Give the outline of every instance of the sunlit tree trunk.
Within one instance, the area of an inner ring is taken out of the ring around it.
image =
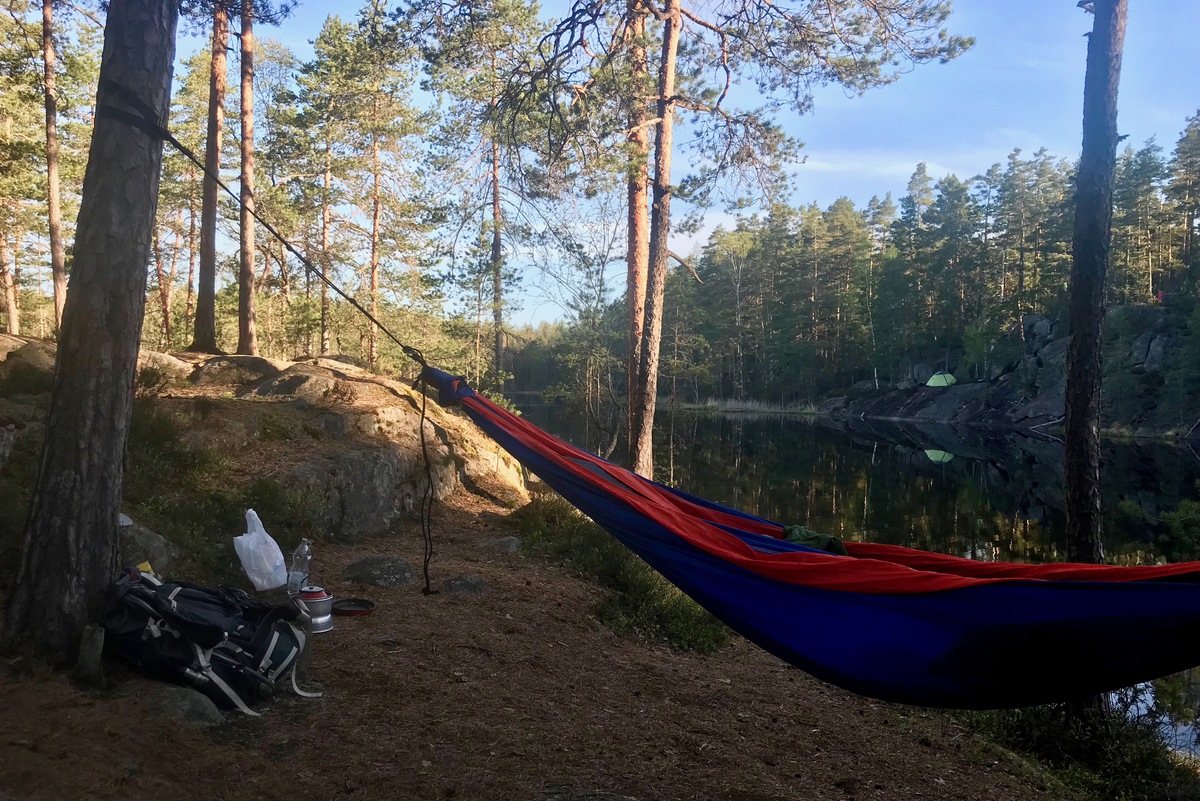
[[[639,379],[649,255],[648,199],[649,177],[648,165],[649,149],[648,113],[641,90],[648,77],[648,65],[644,39],[646,31],[646,13],[639,0],[629,0],[627,7],[631,93],[628,142],[632,151],[627,184],[627,274],[626,297],[628,328],[627,383],[627,421],[628,463],[633,465],[636,438],[640,423],[641,400]]]
[[[503,289],[502,216],[501,201],[499,145],[494,138],[491,143],[492,236],[490,259],[492,286],[492,305],[494,332],[493,369],[497,374],[503,371],[506,340],[503,324]]]
[[[1126,0],[1096,0],[1094,28],[1088,43],[1084,98],[1082,151],[1077,174],[1070,308],[1070,335],[1068,349],[1065,432],[1066,436],[1066,486],[1069,559],[1098,564],[1104,560],[1100,488],[1100,391],[1102,371],[1101,337],[1104,285],[1111,235],[1113,186],[1117,143],[1117,102],[1126,14]]]
[[[13,335],[20,335],[20,313],[17,301],[17,290],[14,269],[8,245],[8,238],[0,233],[0,288],[3,292],[6,316],[6,332]]]
[[[193,307],[194,295],[193,291],[195,278],[197,232],[195,198],[194,193],[189,193],[189,204],[188,211],[189,225],[187,246],[189,255],[185,310],[183,325],[185,330],[191,325],[194,311]]]
[[[254,65],[253,3],[245,2],[242,6],[240,48],[240,90],[241,149],[240,198],[242,206],[240,213],[239,306],[239,331],[237,354],[257,356],[258,348],[257,341],[254,291],[255,283],[255,226],[251,212],[254,208],[254,126],[253,89]]]
[[[640,416],[632,466],[634,471],[646,477],[653,476],[652,434],[657,397],[657,384],[662,327],[662,317],[669,249],[671,184],[670,178],[674,120],[676,63],[682,21],[680,0],[668,0],[664,15],[662,50],[658,86],[658,120],[655,139],[655,168],[650,233],[650,253],[645,320],[640,359]]]
[[[152,251],[156,274],[161,314],[162,318],[161,324],[159,349],[165,351],[169,346],[171,335],[170,325],[169,288],[162,249],[162,238],[161,233],[156,227],[152,239]]]
[[[56,331],[60,329],[67,288],[64,245],[62,231],[62,219],[59,168],[59,150],[57,132],[56,58],[53,41],[53,0],[43,0],[43,43],[47,188],[48,230],[53,284]]]
[[[214,4],[209,98],[205,158],[206,174],[203,179],[200,234],[200,261],[193,338],[190,351],[217,352],[215,311],[217,210],[219,186],[211,176],[219,175],[226,88],[226,54],[228,39],[228,16],[222,1]]]
[[[147,275],[162,161],[162,141],[119,120],[99,115],[94,125],[75,240],[72,285],[64,312],[46,427],[46,435],[21,553],[5,612],[5,639],[25,639],[58,663],[69,663],[76,654],[83,625],[98,618],[117,568],[117,534],[126,446],[146,293]],[[97,108],[124,104],[103,87],[111,84],[132,88],[162,121],[168,117],[178,3],[174,0],[111,0],[107,17]]]
[[[372,223],[371,231],[369,284],[370,288],[370,311],[372,316],[378,320],[379,268],[379,232],[381,217],[381,166],[378,133],[379,99],[377,93],[373,99],[372,112]],[[377,365],[379,356],[378,349],[378,328],[372,322],[369,327],[368,360],[373,367]]]
[[[331,210],[332,162],[332,142],[327,138],[325,144],[325,158],[321,215],[321,265],[322,275],[328,280],[330,270],[329,245],[329,219]],[[328,284],[323,281],[321,285],[320,348],[321,355],[329,354],[330,350],[330,301]]]

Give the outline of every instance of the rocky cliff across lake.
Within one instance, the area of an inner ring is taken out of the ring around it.
[[[1065,323],[1034,314],[1025,315],[1020,331],[1014,331],[995,346],[983,362],[968,366],[960,353],[932,362],[914,362],[907,365],[903,381],[876,389],[872,381],[858,382],[849,394],[827,399],[820,408],[835,418],[879,419],[1027,428],[1049,427],[1061,420],[1064,414],[1068,337]],[[1105,374],[1103,390],[1103,426],[1137,436],[1196,436],[1193,426],[1200,417],[1200,404],[1189,386],[1185,355],[1189,335],[1187,311],[1163,306],[1124,306],[1111,308],[1105,322]],[[928,378],[941,368],[951,370],[959,381],[948,387],[927,387]]]

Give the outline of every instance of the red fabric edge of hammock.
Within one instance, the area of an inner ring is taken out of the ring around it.
[[[783,529],[696,505],[661,489],[630,472],[556,438],[480,396],[472,395],[458,399],[464,406],[530,444],[562,470],[590,483],[597,480],[595,473],[574,460],[587,462],[615,479],[604,487],[609,494],[641,514],[656,520],[694,547],[769,579],[821,589],[876,594],[910,594],[942,591],[1001,582],[1028,581],[1136,582],[1200,571],[1200,563],[1137,567],[1066,564],[1034,565],[986,563],[887,545],[846,543],[851,556],[806,552],[767,554],[755,550],[737,537],[713,524],[717,522],[768,536],[780,537]]]

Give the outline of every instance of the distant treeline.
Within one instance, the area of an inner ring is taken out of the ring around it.
[[[985,376],[996,360],[1013,356],[996,344],[1021,336],[1020,319],[1030,312],[1065,321],[1072,242],[1074,165],[1043,150],[1027,156],[1019,150],[968,181],[951,174],[934,181],[923,162],[916,167],[903,198],[873,197],[863,209],[844,196],[828,207],[779,205],[713,232],[694,263],[695,277],[681,266],[675,270],[667,295],[660,392],[693,399],[714,397],[788,403],[809,400],[868,381],[881,387],[907,380],[912,363],[922,361],[966,379]],[[1113,240],[1107,287],[1108,304],[1188,303],[1196,294],[1197,225],[1200,214],[1200,113],[1190,118],[1170,156],[1153,139],[1119,154],[1114,201]],[[518,355],[514,369],[520,390],[553,384],[565,395],[582,395],[597,414],[611,387],[620,395],[621,316],[619,303],[580,314],[574,326],[541,338]]]

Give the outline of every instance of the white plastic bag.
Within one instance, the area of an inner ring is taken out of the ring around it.
[[[282,552],[279,546],[267,532],[253,509],[248,509],[246,513],[247,532],[233,539],[235,550],[247,575],[258,591],[268,590],[283,586],[287,583],[287,570]]]

